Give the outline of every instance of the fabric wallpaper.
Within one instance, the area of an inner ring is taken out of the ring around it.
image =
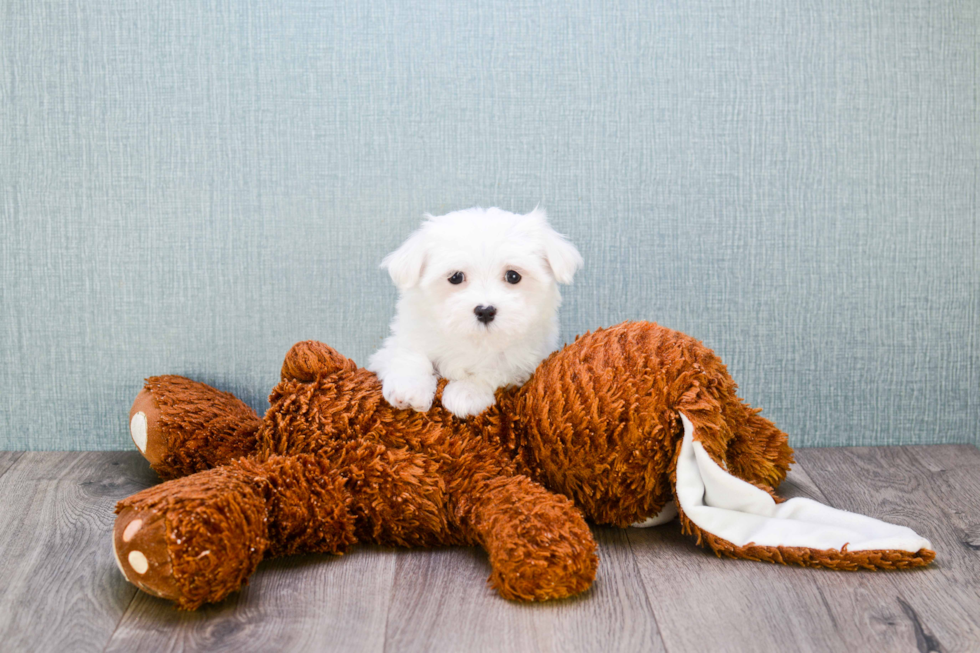
[[[320,339],[363,364],[387,333],[396,291],[377,263],[430,214],[481,204],[524,213],[539,204],[585,255],[586,267],[564,292],[563,337],[630,319],[650,320],[695,335],[722,355],[746,399],[788,432],[794,446],[980,442],[980,248],[977,199],[980,182],[980,2],[723,0],[332,2],[277,0],[154,3],[131,0],[3,0],[0,15],[0,449],[128,449],[127,410],[146,375],[180,373],[234,392],[261,411],[289,345],[300,339]]]

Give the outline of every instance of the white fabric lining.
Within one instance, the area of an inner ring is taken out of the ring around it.
[[[644,528],[661,525],[669,522],[678,516],[678,509],[675,501],[668,501],[659,513],[643,521],[632,524],[631,527]]]
[[[702,530],[740,546],[746,545],[800,547],[821,550],[842,550],[846,544],[847,551],[898,550],[914,553],[922,549],[932,549],[930,542],[906,527],[892,524],[865,516],[833,508],[807,498],[794,498],[778,505],[768,493],[726,472],[709,455],[701,444],[693,440],[693,426],[688,418],[682,414],[684,435],[677,464],[676,483],[676,497],[683,511],[692,522]]]

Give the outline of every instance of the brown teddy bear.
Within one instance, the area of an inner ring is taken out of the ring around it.
[[[911,567],[927,564],[935,556],[928,542],[909,530],[798,498],[783,503],[773,493],[793,461],[786,435],[735,396],[737,387],[716,355],[693,338],[650,323],[630,322],[582,336],[543,362],[525,386],[498,390],[494,406],[464,422],[443,409],[438,399],[427,413],[396,409],[384,402],[378,378],[324,344],[311,341],[296,344],[287,355],[264,419],[233,396],[175,375],[149,378],[130,411],[133,439],[159,475],[170,480],[119,502],[113,538],[116,557],[125,576],[139,587],[189,610],[238,590],[264,557],[311,552],[341,553],[359,541],[401,546],[480,545],[489,553],[492,586],[507,599],[538,600],[567,597],[588,589],[595,577],[599,558],[586,520],[624,527],[662,522],[679,511],[682,528],[720,555],[842,569]]]

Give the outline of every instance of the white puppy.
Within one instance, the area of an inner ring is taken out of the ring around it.
[[[439,375],[449,381],[442,395],[443,406],[461,418],[480,413],[495,402],[494,393],[498,387],[523,383],[557,344],[559,328],[557,314],[561,299],[557,284],[569,284],[584,261],[577,249],[549,226],[544,212],[537,209],[524,216],[497,209],[474,208],[431,217],[400,247],[381,262],[401,292],[389,337],[369,361],[368,369],[375,372],[383,384],[383,397],[395,407],[427,411],[432,404]]]

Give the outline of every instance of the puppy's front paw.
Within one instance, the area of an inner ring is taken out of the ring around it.
[[[416,376],[397,374],[390,374],[383,380],[382,393],[387,402],[398,409],[411,408],[417,411],[424,412],[428,411],[432,404],[438,382],[434,375]]]
[[[493,390],[467,381],[454,381],[447,384],[443,391],[442,398],[443,406],[458,417],[463,418],[478,414],[494,404],[495,398]]]

